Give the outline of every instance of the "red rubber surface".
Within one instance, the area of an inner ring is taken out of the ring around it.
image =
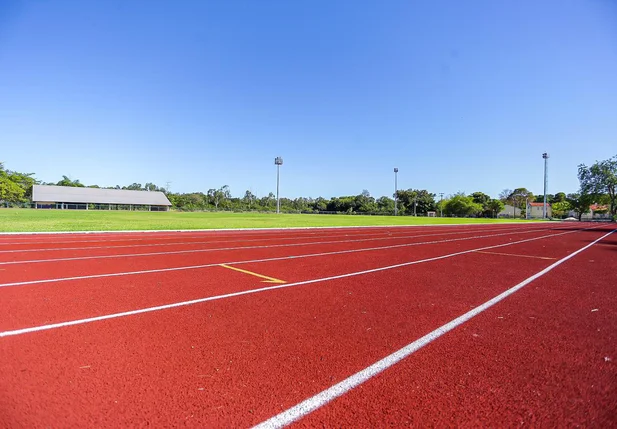
[[[516,234],[342,254],[237,265],[241,268],[292,282],[322,278],[562,232],[571,232],[486,251],[506,254],[470,253],[415,265],[96,322],[0,338],[0,427],[105,427],[136,426],[243,427],[259,423],[351,375],[547,267],[556,260],[525,257],[562,258],[611,230],[610,226],[575,232],[571,229],[589,225],[539,227],[503,226],[501,232],[517,230]],[[305,426],[513,426],[521,423],[545,426],[615,426],[617,301],[614,286],[617,282],[617,234],[613,234],[518,292],[354,390],[296,423]],[[267,286],[258,278],[217,266],[202,269],[0,287],[0,332],[61,322]],[[421,230],[423,234],[444,234],[425,238],[396,238],[413,233],[394,228],[343,230],[346,238],[395,235],[387,240],[262,249],[249,249],[177,256],[154,256],[85,261],[0,265],[0,283],[94,273],[191,265],[198,261],[204,263],[276,257],[454,238],[452,232],[466,232],[458,238],[501,233],[493,226]],[[263,244],[286,242],[317,241],[332,237],[331,230],[282,232],[192,233],[135,235],[58,237],[72,242],[115,239],[114,243],[157,244],[190,234],[197,240],[225,241],[264,238]],[[20,244],[33,238],[15,236],[16,248],[34,248],[41,243]],[[0,237],[3,249],[14,249],[7,237]],[[53,250],[42,257],[57,257]]]

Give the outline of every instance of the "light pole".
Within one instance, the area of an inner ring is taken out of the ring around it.
[[[279,192],[280,172],[280,167],[283,163],[283,159],[279,156],[280,157],[276,157],[274,162],[277,167],[277,204],[276,213],[280,213],[280,203]]]
[[[416,213],[417,201],[417,193],[414,197],[414,217],[418,215]]]
[[[548,163],[549,154],[547,153],[543,153],[542,156],[544,160],[544,189],[543,210],[543,219],[546,219],[547,215],[547,187],[548,183],[547,168],[547,161]]]
[[[394,168],[395,182],[394,204],[395,205],[394,209],[394,213],[396,217],[398,213],[397,202],[397,174],[399,170],[398,168]]]
[[[442,191],[440,194],[440,217],[443,217],[443,197],[444,193]]]

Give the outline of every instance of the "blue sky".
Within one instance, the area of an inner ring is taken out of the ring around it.
[[[174,1],[3,0],[0,4],[0,158],[10,170],[34,172],[41,181],[59,181],[64,174],[88,184],[110,185],[153,182],[162,186],[169,181],[174,192],[204,191],[227,184],[236,197],[248,189],[261,196],[276,190],[275,156],[282,156],[281,191],[282,197],[355,195],[366,189],[376,196],[393,194],[393,167],[399,167],[399,188],[418,188],[445,193],[482,191],[496,197],[503,188],[524,187],[541,194],[543,183],[542,152],[549,151],[549,192],[577,191],[576,166],[617,155],[617,3],[609,0],[567,1],[357,1],[184,0]]]

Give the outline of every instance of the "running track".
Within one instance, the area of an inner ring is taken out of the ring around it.
[[[617,237],[614,224],[545,224],[239,231],[28,235],[0,235],[0,427],[236,427],[297,425],[303,427],[466,426],[615,427],[617,420]]]

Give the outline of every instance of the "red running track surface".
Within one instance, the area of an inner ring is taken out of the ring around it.
[[[198,255],[187,253],[190,262],[219,263],[233,256],[237,261],[451,239],[467,237],[463,240],[303,258],[243,264],[236,267],[292,282],[324,278],[415,261],[412,265],[86,323],[12,335],[17,330],[270,286],[253,276],[219,267],[0,287],[0,427],[105,427],[136,426],[243,427],[258,424],[352,375],[535,274],[612,230],[611,225],[555,224],[548,226],[467,227],[421,229],[424,234],[444,234],[421,238],[399,238],[421,232],[385,228],[344,230],[345,238],[393,237],[379,242],[316,244],[306,248],[243,249]],[[617,234],[612,234],[534,281],[529,285],[354,389],[296,422],[304,426],[511,426],[521,424],[548,426],[615,426],[615,371],[617,314],[614,287],[616,283]],[[0,266],[0,284],[16,281],[65,277],[63,273],[76,274],[125,272],[127,266],[121,258],[97,260],[97,264],[64,261]],[[258,232],[266,243],[317,241],[343,234],[341,230]],[[195,235],[202,241],[219,241],[218,247],[256,237],[256,231]],[[116,243],[158,244],[176,237],[167,233],[157,241],[157,234],[113,236]],[[136,267],[157,268],[183,265],[184,260],[134,256]],[[107,240],[108,236],[70,236],[73,241]],[[431,261],[423,260],[465,251],[469,253]],[[504,244],[510,244],[476,253],[471,250]],[[9,238],[1,237],[5,249],[12,248]],[[55,257],[56,251],[39,254],[43,258]],[[32,239],[15,235],[16,243]]]

